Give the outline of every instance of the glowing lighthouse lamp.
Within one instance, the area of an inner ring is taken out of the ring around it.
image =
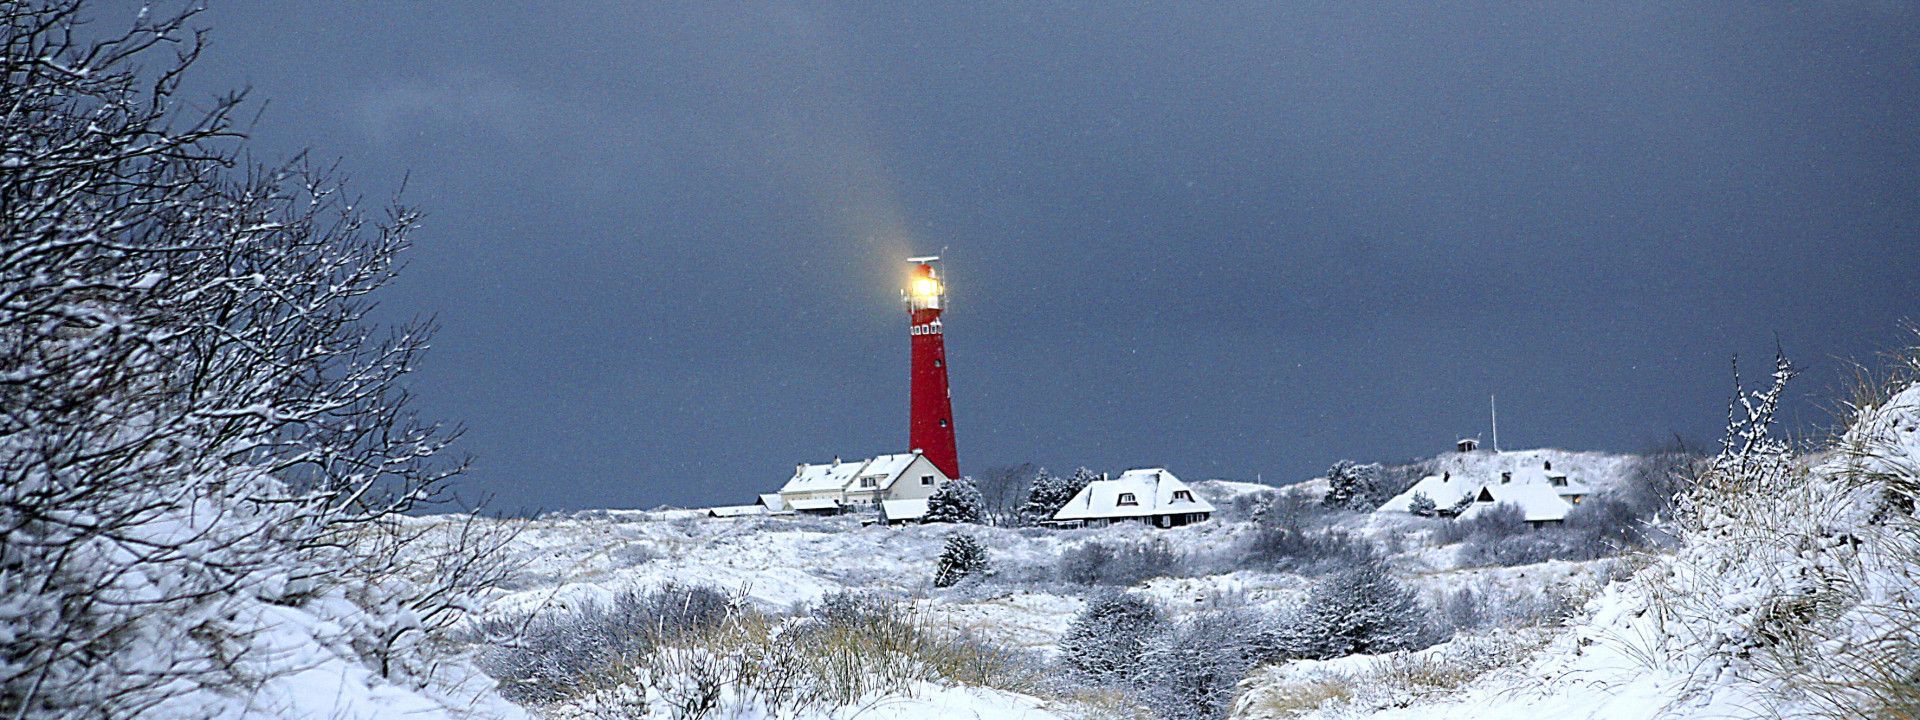
[[[922,454],[950,478],[960,478],[958,466],[941,317],[946,293],[943,277],[937,266],[939,256],[922,256],[908,259],[911,269],[904,296],[910,319],[911,362],[910,381],[910,448]]]

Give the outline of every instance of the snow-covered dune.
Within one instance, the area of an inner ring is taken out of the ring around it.
[[[1399,719],[1757,718],[1827,716],[1910,716],[1920,696],[1911,683],[1920,607],[1913,579],[1920,576],[1920,527],[1912,513],[1916,487],[1920,489],[1920,384],[1861,412],[1845,435],[1813,461],[1794,461],[1776,448],[1722,460],[1720,481],[1697,493],[1687,510],[1685,546],[1673,555],[1648,558],[1639,572],[1606,586],[1568,628],[1544,630],[1538,651],[1522,643],[1489,650],[1494,639],[1465,637],[1407,658],[1361,657],[1269,668],[1247,681],[1236,718],[1320,717]],[[1481,665],[1460,658],[1464,646],[1498,659]]]

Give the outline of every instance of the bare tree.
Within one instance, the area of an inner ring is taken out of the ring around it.
[[[982,496],[990,524],[999,525],[1017,524],[1018,510],[1025,501],[1029,485],[1037,472],[1033,463],[1021,463],[1013,465],[991,467],[974,479]]]
[[[167,16],[140,15],[124,33],[91,34],[80,1],[0,2],[0,343],[0,597],[21,600],[0,604],[0,704],[16,717],[131,717],[149,713],[187,678],[196,684],[244,683],[232,655],[246,646],[222,612],[243,593],[282,603],[395,571],[399,553],[367,551],[369,537],[404,538],[395,517],[434,495],[464,464],[445,458],[456,431],[414,418],[400,383],[427,345],[428,326],[382,329],[367,321],[370,295],[392,279],[419,215],[395,205],[374,221],[322,171],[300,160],[281,166],[249,166],[232,120],[242,96],[224,95],[189,115],[176,98],[181,77],[201,51],[201,35],[187,28],[195,10]],[[459,574],[456,585],[490,574],[475,567]],[[461,588],[442,586],[424,591],[443,598]],[[431,615],[437,601],[414,598]]]

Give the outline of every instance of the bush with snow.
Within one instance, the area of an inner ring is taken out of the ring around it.
[[[577,607],[488,618],[478,626],[475,640],[484,647],[479,659],[488,674],[503,681],[501,692],[521,702],[553,702],[582,692],[596,682],[601,670],[623,658],[642,654],[659,643],[691,636],[715,627],[742,609],[739,599],[707,586],[667,585],[656,589],[624,591],[606,602],[586,602]]]
[[[1082,585],[1131,586],[1150,579],[1184,575],[1188,561],[1163,539],[1154,538],[1140,541],[1089,541],[1061,551],[1056,561],[1056,577],[1065,582]]]
[[[1029,486],[1027,501],[1020,507],[1019,516],[1024,524],[1034,524],[1051,519],[1078,491],[1070,479],[1052,475],[1043,468],[1036,475]]]
[[[1058,644],[1061,661],[1068,667],[1097,682],[1119,682],[1129,680],[1140,667],[1142,653],[1150,641],[1166,630],[1167,622],[1161,609],[1145,597],[1123,592],[1104,592],[1093,597],[1071,623]]]
[[[1320,659],[1339,657],[1358,653],[1375,654],[1415,648],[1430,639],[1431,617],[1412,590],[1394,578],[1385,564],[1376,559],[1317,581],[1302,603],[1284,623],[1286,636],[1281,649],[1287,656]]]
[[[1145,643],[1134,682],[1147,703],[1160,717],[1172,720],[1208,720],[1224,716],[1236,694],[1240,682],[1259,664],[1285,658],[1263,618],[1246,609],[1198,613],[1170,626]]]
[[[948,536],[942,553],[938,559],[933,583],[935,587],[943,588],[950,587],[971,576],[988,572],[990,565],[987,551],[976,538],[963,533],[955,533]]]
[[[952,523],[983,524],[988,518],[984,499],[971,480],[963,477],[950,481],[936,490],[928,499],[928,508],[923,522],[932,523]]]
[[[1409,513],[1418,517],[1434,517],[1439,510],[1434,500],[1423,492],[1414,494],[1409,503],[1408,508]]]
[[[1234,566],[1315,575],[1350,567],[1369,560],[1378,553],[1371,541],[1340,530],[1313,531],[1277,525],[1260,525],[1245,534],[1230,557]]]
[[[1358,464],[1348,460],[1341,460],[1330,468],[1327,475],[1328,487],[1322,501],[1326,507],[1345,510],[1370,511],[1396,493],[1397,489],[1389,489],[1384,478],[1385,467],[1377,463]]]

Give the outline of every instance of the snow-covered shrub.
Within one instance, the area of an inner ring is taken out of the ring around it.
[[[367,320],[374,294],[394,277],[418,215],[401,206],[372,219],[325,173],[300,162],[253,168],[232,119],[238,95],[183,105],[174,96],[199,49],[191,15],[140,12],[125,33],[85,24],[95,12],[75,0],[0,4],[0,289],[0,600],[0,708],[13,717],[120,717],[325,712],[331,707],[251,707],[280,695],[288,678],[320,667],[343,678],[339,694],[301,700],[325,703],[387,690],[389,698],[456,704],[446,673],[465,664],[438,657],[433,639],[464,613],[468,594],[500,576],[486,554],[499,538],[483,532],[433,540],[403,516],[462,468],[444,454],[455,433],[413,415],[403,385],[431,333],[421,325],[384,329]]]
[[[1223,501],[1218,500],[1214,502],[1216,509],[1212,519],[1223,524],[1235,524],[1252,521],[1259,515],[1271,512],[1271,508],[1278,494],[1275,490],[1263,489],[1234,495]]]
[[[892,618],[898,613],[899,603],[894,600],[876,593],[844,590],[826,594],[806,609],[805,616],[833,625],[852,626],[871,621],[876,618]]]
[[[947,537],[943,551],[938,559],[933,585],[940,588],[951,587],[967,577],[987,572],[990,565],[986,549],[972,536],[962,533],[953,533]]]
[[[1125,592],[1104,592],[1093,597],[1071,623],[1059,642],[1059,657],[1066,666],[1098,682],[1118,682],[1130,679],[1140,667],[1142,652],[1150,641],[1165,631],[1166,621],[1161,610],[1148,599]]]
[[[1452,633],[1472,632],[1486,627],[1492,620],[1487,600],[1481,591],[1472,586],[1461,586],[1441,593],[1434,609],[1434,620]]]
[[[1468,520],[1458,520],[1440,525],[1431,537],[1437,545],[1460,543],[1457,558],[1461,564],[1473,566],[1520,566],[1553,560],[1580,561],[1612,557],[1636,549],[1659,546],[1670,542],[1670,536],[1651,527],[1659,506],[1639,504],[1607,492],[1591,496],[1571,509],[1562,524],[1530,528],[1519,508],[1509,505],[1496,506]]]
[[[1596,586],[1576,586],[1554,585],[1541,588],[1467,583],[1441,593],[1437,599],[1432,616],[1439,635],[1470,634],[1492,628],[1516,628],[1556,626],[1566,620],[1597,590]]]
[[[1283,657],[1271,634],[1262,631],[1266,624],[1258,615],[1242,610],[1195,613],[1146,641],[1133,682],[1158,716],[1172,720],[1203,720],[1224,717],[1240,683],[1256,665]]]
[[[1019,509],[1019,516],[1024,524],[1033,524],[1049,520],[1063,507],[1067,504],[1078,491],[1070,479],[1052,475],[1042,467],[1029,485],[1027,501]]]
[[[1389,492],[1382,476],[1385,467],[1376,463],[1358,464],[1348,460],[1341,460],[1330,468],[1327,475],[1328,489],[1322,500],[1323,505],[1329,508],[1362,511],[1370,511],[1397,492]]]
[[[1358,653],[1374,654],[1413,648],[1430,639],[1432,623],[1428,611],[1418,600],[1413,590],[1398,581],[1383,563],[1376,560],[1330,575],[1316,582],[1302,603],[1284,623],[1283,653],[1291,657],[1326,659]]]
[[[1445,692],[1457,689],[1494,670],[1519,664],[1551,635],[1535,630],[1523,635],[1504,632],[1465,636],[1421,653],[1394,653],[1373,661],[1361,679],[1370,684],[1383,684],[1413,695]]]
[[[1437,514],[1438,508],[1434,500],[1423,492],[1414,494],[1409,503],[1409,513],[1418,517],[1433,517]]]
[[[1527,535],[1534,530],[1526,523],[1524,511],[1517,505],[1502,503],[1480,512],[1470,519],[1458,520],[1443,524],[1435,533],[1433,539],[1439,546],[1460,542],[1471,542],[1489,545],[1495,545],[1509,539]]]
[[[1309,531],[1275,525],[1261,525],[1246,534],[1230,557],[1234,567],[1241,567],[1311,574],[1330,572],[1365,562],[1377,554],[1376,550],[1367,540],[1339,530]]]
[[[667,584],[657,588],[623,591],[608,602],[589,602],[579,606],[511,616],[489,618],[479,624],[477,641],[485,648],[479,658],[488,674],[502,681],[502,692],[517,701],[545,703],[576,695],[598,685],[604,669],[626,658],[644,655],[655,646],[708,631],[743,611],[742,600],[709,586]]]
[[[1061,581],[1083,585],[1129,586],[1155,578],[1182,575],[1186,567],[1182,557],[1164,539],[1154,539],[1130,542],[1111,542],[1089,541],[1061,551],[1056,562],[1056,575]]]
[[[1101,475],[1086,467],[1082,466],[1076,468],[1074,472],[1066,478],[1066,487],[1070,492],[1069,496],[1076,494],[1088,487],[1093,482],[1100,479]]]
[[[958,523],[981,524],[987,520],[985,501],[981,494],[970,479],[962,477],[950,481],[936,490],[928,499],[928,509],[923,521],[930,523]]]

